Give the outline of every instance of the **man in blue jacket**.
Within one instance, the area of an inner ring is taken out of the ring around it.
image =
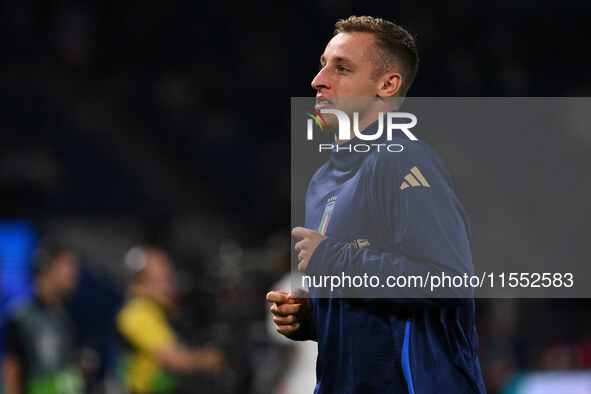
[[[412,141],[399,131],[386,141],[386,133],[372,144],[368,152],[355,152],[354,145],[367,141],[358,137],[347,138],[335,133],[335,147],[328,162],[317,171],[310,183],[306,196],[306,228],[296,227],[292,233],[299,241],[296,245],[300,271],[311,277],[371,275],[382,279],[433,275],[462,276],[473,272],[469,241],[469,226],[464,212],[454,193],[450,177],[440,157],[421,141]],[[313,340],[318,342],[317,376],[316,393],[485,393],[477,355],[477,338],[474,320],[474,304],[470,294],[451,286],[435,295],[418,285],[413,289],[393,289],[388,298],[368,287],[356,289],[355,298],[338,288],[330,293],[312,286],[309,299],[295,297],[285,292],[270,292],[267,296],[278,332],[294,340]],[[348,114],[358,112],[358,129],[366,136],[380,133],[379,114],[395,111],[388,98],[404,98],[416,73],[418,61],[414,40],[403,28],[378,18],[354,16],[337,22],[335,33],[321,57],[321,68],[311,85],[316,91],[316,110],[337,108]],[[394,144],[401,147],[395,151],[377,148],[381,145]],[[336,116],[325,115],[326,122],[335,126]],[[354,102],[343,97],[372,98]]]

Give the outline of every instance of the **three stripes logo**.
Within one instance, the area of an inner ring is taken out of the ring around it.
[[[400,185],[400,190],[403,190],[410,186],[415,187],[419,186],[430,187],[429,183],[426,180],[419,170],[417,166],[415,166],[409,171],[411,172],[404,177],[405,181]]]

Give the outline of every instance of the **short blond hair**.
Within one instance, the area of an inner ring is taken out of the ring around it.
[[[373,34],[377,51],[374,56],[375,60],[375,66],[371,76],[376,79],[392,69],[397,69],[401,74],[402,79],[400,89],[398,93],[399,96],[405,96],[413,81],[417,72],[419,60],[416,46],[413,37],[403,28],[389,21],[380,18],[376,18],[369,16],[350,16],[349,18],[339,20],[335,25],[334,36],[340,33],[351,32],[363,32]]]

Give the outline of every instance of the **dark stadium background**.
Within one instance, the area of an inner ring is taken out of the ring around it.
[[[264,331],[264,293],[284,273],[286,249],[289,244],[289,118],[290,96],[313,96],[310,83],[336,20],[353,14],[381,16],[403,25],[416,36],[421,60],[418,76],[411,90],[411,96],[585,96],[591,95],[591,42],[588,37],[591,5],[583,1],[399,1],[203,2],[183,0],[151,1],[63,1],[5,0],[0,2],[0,221],[2,321],[6,319],[15,302],[31,294],[26,272],[31,250],[40,239],[56,239],[76,247],[83,260],[83,284],[69,305],[79,328],[81,341],[100,355],[96,387],[113,374],[118,354],[111,321],[124,295],[124,271],[120,260],[126,249],[137,243],[154,243],[170,250],[178,266],[183,312],[174,322],[190,344],[211,341],[225,348],[233,371],[226,379],[189,378],[185,385],[208,392],[254,393],[270,387],[272,377],[260,372],[275,365],[278,356]],[[481,183],[456,185],[478,239],[473,246],[474,259],[540,255],[557,260],[589,262],[589,179],[591,137],[559,135],[532,140],[532,150],[552,151],[560,138],[559,154],[540,166],[531,166],[529,174],[490,195],[477,186],[505,178],[495,165],[483,163]],[[477,300],[481,363],[489,392],[498,392],[517,371],[591,369],[591,302],[587,300]],[[486,212],[492,198],[503,198],[516,224],[497,230]],[[552,188],[564,179],[544,179],[544,172],[552,166],[552,160],[571,170],[566,186]],[[518,240],[525,235],[533,242],[504,245],[492,241],[499,233]],[[465,152],[478,152],[468,141],[456,141]],[[558,224],[569,232],[550,232]],[[453,149],[442,153],[444,159],[454,155]],[[500,152],[498,160],[511,161]]]

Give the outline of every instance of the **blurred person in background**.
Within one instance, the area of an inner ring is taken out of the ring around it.
[[[180,343],[169,322],[168,316],[174,309],[175,286],[173,279],[174,272],[171,260],[163,250],[150,246],[130,248],[123,261],[131,274],[129,285],[129,299],[118,314],[116,321],[117,328],[129,350],[123,371],[126,385],[132,393],[165,393],[174,392],[178,385],[172,373],[190,373],[194,372],[213,373],[219,371],[223,363],[222,353],[216,348],[209,346],[190,348]]]
[[[38,249],[33,263],[35,295],[30,305],[14,313],[7,328],[6,348],[3,363],[4,390],[6,394],[30,393],[35,394],[71,394],[84,392],[82,376],[74,361],[75,351],[74,326],[68,314],[63,307],[64,300],[76,290],[79,278],[78,259],[74,252],[62,246]]]

